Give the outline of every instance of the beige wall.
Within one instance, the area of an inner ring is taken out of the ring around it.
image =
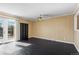
[[[62,17],[57,17],[46,20],[42,21],[27,21],[21,18],[17,21],[20,23],[27,23],[29,26],[29,30],[28,34],[30,34],[27,36],[32,37],[43,38],[47,38],[51,40],[55,40],[69,42],[73,42],[74,41],[73,38],[74,37],[73,34],[74,36],[73,32],[74,34],[73,29],[74,31],[73,26],[73,16],[60,16]]]
[[[33,22],[33,30],[32,34],[33,32],[32,36],[34,37],[41,38],[47,38],[51,40],[55,40],[69,42],[73,42],[74,40],[73,39],[74,35],[73,37],[74,33],[73,35],[74,31],[73,24],[73,16],[64,16],[60,17],[52,18],[48,20],[39,21]]]
[[[68,42],[73,42],[74,41],[73,37],[74,39],[74,34],[73,21],[73,16],[60,16],[62,17],[57,17],[46,20],[40,21],[27,21],[23,19],[21,19],[20,18],[19,23],[27,23],[29,26],[29,33],[28,31],[29,37],[45,38],[46,40],[47,38],[51,40],[54,40]]]

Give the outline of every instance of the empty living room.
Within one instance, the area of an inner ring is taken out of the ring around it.
[[[77,3],[0,3],[0,55],[79,55],[79,4]]]

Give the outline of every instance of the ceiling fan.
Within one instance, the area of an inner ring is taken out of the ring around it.
[[[37,18],[39,21],[47,19],[53,16],[51,15],[44,14],[46,15],[39,14],[41,15],[38,17]]]

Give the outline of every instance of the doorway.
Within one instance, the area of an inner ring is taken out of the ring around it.
[[[16,20],[13,19],[3,18],[0,17],[0,43],[2,43],[11,41],[15,40],[15,32]]]
[[[20,41],[27,41],[28,39],[28,24],[22,23],[20,23]]]

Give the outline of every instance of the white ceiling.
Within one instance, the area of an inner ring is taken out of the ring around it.
[[[49,15],[54,16],[67,15],[72,14],[72,13],[76,7],[76,3],[0,3],[0,11],[6,12],[13,15],[22,16],[28,18],[36,18],[40,16],[40,14],[43,15]]]

